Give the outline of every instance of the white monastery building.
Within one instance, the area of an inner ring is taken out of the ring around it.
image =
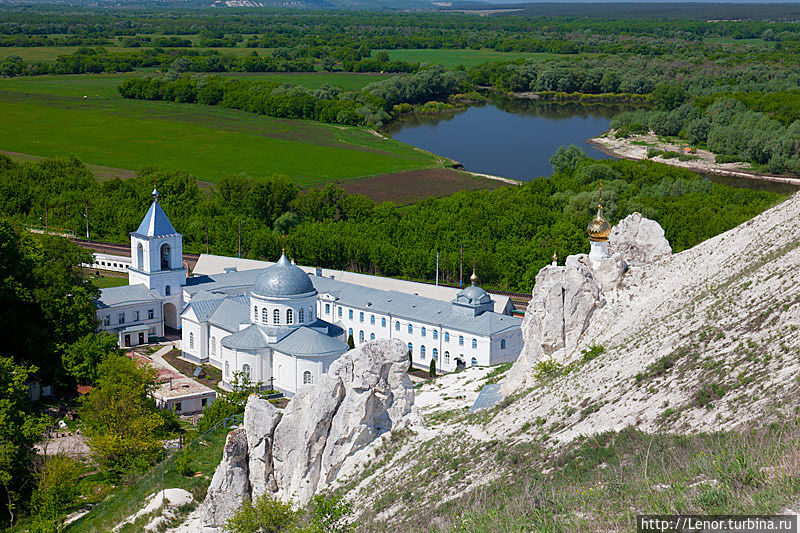
[[[322,270],[297,267],[283,254],[275,264],[251,261],[247,271],[227,266],[220,272],[188,277],[182,265],[182,236],[175,231],[159,204],[157,191],[153,191],[153,202],[138,229],[131,234],[131,262],[128,286],[103,289],[96,305],[103,329],[118,334],[121,346],[143,344],[151,336],[164,336],[165,327],[180,329],[183,357],[197,363],[208,363],[222,370],[223,386],[228,388],[237,375],[292,396],[300,387],[316,384],[333,361],[348,350],[347,339],[351,334],[355,345],[382,338],[397,338],[407,344],[414,366],[428,370],[433,359],[439,371],[448,372],[475,365],[492,365],[516,360],[522,348],[521,319],[512,316],[508,297],[499,302],[479,286],[474,271],[469,286],[460,291],[382,278],[344,273],[324,275]],[[454,295],[451,300],[442,299],[442,294]],[[435,297],[421,296],[427,291]]]

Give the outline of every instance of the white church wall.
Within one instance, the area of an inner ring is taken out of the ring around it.
[[[222,355],[223,384],[229,387],[231,382],[234,378],[234,372],[245,372],[245,365],[249,366],[249,375],[251,383],[256,383],[260,382],[264,385],[268,385],[271,369],[269,364],[270,356],[270,349],[258,350],[239,350],[223,348]]]
[[[207,344],[208,340],[204,334],[206,329],[200,323],[192,321],[187,318],[183,318],[181,332],[182,340],[181,347],[184,357],[195,362],[205,362],[207,358],[204,348]]]

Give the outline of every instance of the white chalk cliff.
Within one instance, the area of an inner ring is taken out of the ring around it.
[[[520,356],[501,384],[503,394],[510,394],[531,386],[534,378],[532,369],[537,362],[545,358],[552,358],[558,361],[568,360],[576,351],[581,342],[595,312],[605,306],[608,299],[614,299],[616,289],[630,265],[641,265],[655,261],[671,254],[671,248],[660,225],[638,213],[633,213],[614,226],[609,237],[608,248],[611,257],[592,261],[587,254],[572,255],[567,258],[564,266],[547,265],[539,271],[522,326],[524,346]]]
[[[271,403],[254,395],[248,400],[242,427],[230,433],[225,447],[222,460],[215,473],[201,510],[202,523],[205,528],[220,528],[244,498],[255,498],[265,493],[301,505],[309,501],[316,492],[331,486],[342,469],[358,460],[358,454],[381,435],[406,426],[421,424],[421,419],[413,407],[414,391],[406,371],[408,363],[406,347],[400,341],[384,339],[368,343],[348,352],[334,362],[319,383],[302,390],[290,401],[282,415]]]

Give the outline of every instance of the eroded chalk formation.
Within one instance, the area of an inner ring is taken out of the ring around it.
[[[283,500],[303,505],[318,491],[328,487],[355,456],[381,435],[408,425],[422,423],[413,407],[414,391],[407,373],[407,348],[401,341],[385,339],[368,343],[348,352],[333,363],[318,384],[299,391],[289,403],[282,415],[271,403],[254,395],[247,402],[243,426],[229,434],[222,460],[215,473],[201,511],[203,524],[207,528],[220,528],[244,498],[254,498],[268,492]]]
[[[651,262],[671,254],[671,248],[660,225],[638,213],[633,213],[614,226],[609,237],[608,250],[610,257],[592,261],[587,254],[568,256],[564,266],[545,265],[538,273],[522,327],[524,345],[521,354],[501,384],[501,390],[506,396],[532,384],[532,370],[537,361],[547,358],[563,361],[574,355],[595,311],[603,307],[629,267]]]

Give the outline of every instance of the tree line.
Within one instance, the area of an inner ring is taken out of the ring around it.
[[[740,161],[752,163],[756,169],[761,169],[774,173],[800,173],[800,120],[795,120],[787,125],[768,114],[748,108],[747,102],[757,108],[763,100],[745,97],[744,100],[723,96],[715,99],[705,108],[691,101],[670,109],[666,107],[656,110],[639,110],[621,113],[613,118],[610,124],[620,137],[633,133],[644,133],[651,130],[658,135],[679,137],[698,147],[706,148],[716,154],[717,162],[729,162]]]
[[[291,255],[302,264],[428,281],[435,279],[436,251],[440,252],[440,279],[458,283],[459,251],[463,243],[468,264],[476,259],[482,284],[508,290],[530,291],[538,269],[548,263],[554,248],[560,257],[587,250],[585,226],[593,214],[599,180],[603,180],[605,211],[613,223],[636,210],[662,224],[675,251],[680,251],[751,218],[781,198],[777,193],[733,188],[712,183],[685,170],[651,162],[589,160],[578,148],[554,155],[555,175],[492,191],[461,192],[445,198],[432,198],[402,208],[391,203],[376,204],[364,196],[348,194],[333,184],[301,191],[284,177],[255,179],[238,176],[222,177],[211,192],[201,192],[195,179],[184,172],[143,169],[136,178],[98,182],[77,159],[22,163],[7,162],[0,178],[0,208],[21,223],[38,223],[45,204],[90,197],[91,232],[97,239],[127,243],[129,230],[137,226],[150,201],[153,177],[157,177],[163,208],[184,237],[186,251],[205,252],[207,234],[210,253],[230,256],[238,252],[238,225],[241,221],[243,256],[275,260],[280,251],[283,232]],[[82,209],[77,209],[51,224],[80,228],[83,221]]]
[[[430,67],[412,75],[385,79],[369,85],[362,90],[347,91],[326,85],[318,89],[265,81],[252,81],[219,77],[209,77],[201,78],[182,76],[174,80],[163,78],[139,78],[126,80],[119,87],[120,94],[125,98],[172,101],[180,103],[199,103],[207,105],[215,105],[282,118],[315,120],[320,122],[379,127],[393,116],[396,106],[403,103],[416,104],[447,97],[464,89],[464,75],[460,72],[446,71],[440,67]]]

